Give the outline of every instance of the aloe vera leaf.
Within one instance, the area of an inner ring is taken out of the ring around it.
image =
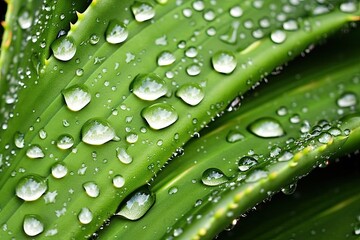
[[[359,130],[359,115],[352,116],[351,113],[359,111],[358,103],[353,109],[343,109],[336,105],[337,100],[342,93],[355,90],[355,95],[359,98],[359,64],[357,60],[358,49],[352,48],[345,52],[343,47],[341,58],[333,57],[329,54],[319,56],[304,64],[300,61],[300,68],[297,61],[294,67],[286,70],[277,82],[269,84],[256,95],[248,98],[237,112],[226,114],[207,129],[200,133],[201,137],[188,143],[185,147],[184,155],[174,160],[160,173],[151,185],[151,189],[157,195],[157,201],[149,213],[142,219],[136,222],[131,222],[114,216],[109,223],[99,234],[99,239],[114,238],[124,236],[134,237],[138,234],[161,239],[176,237],[186,239],[199,238],[210,239],[232,222],[235,218],[283,187],[295,181],[303,175],[312,170],[314,166],[324,164],[329,157],[356,150],[360,139]],[[317,139],[309,139],[301,141],[300,135],[306,136],[299,131],[303,122],[308,121],[312,129],[316,122],[326,119],[330,122],[336,122],[343,114],[350,114],[352,121],[344,123],[343,129],[348,128],[352,130],[344,145],[344,140],[334,141],[328,147],[320,146],[311,151],[306,146],[317,142]],[[260,139],[249,133],[246,129],[251,122],[263,116],[270,116],[280,120],[287,134],[282,138]],[[253,171],[269,168],[268,177],[256,183],[243,183],[252,173],[239,173],[237,162],[244,156],[248,155],[252,152],[252,157],[258,159],[259,167]],[[226,176],[231,177],[228,182],[216,187],[207,186],[201,183],[202,173],[209,168],[219,168]],[[289,161],[279,162],[285,165],[283,171],[274,170],[273,166],[280,163],[274,160],[280,158],[285,151],[290,152],[295,156]],[[235,130],[245,137],[238,142],[228,143],[225,140],[229,132]],[[299,113],[302,122],[292,124],[288,121],[294,113]],[[287,110],[286,116],[277,116],[276,111],[285,106]],[[350,35],[351,42],[347,41],[349,47],[357,40],[356,35]],[[240,202],[228,203],[238,196],[243,196]],[[299,159],[299,164],[295,166],[294,159]],[[324,52],[334,48],[331,44]],[[322,59],[330,59],[325,63],[318,60]],[[303,151],[295,149],[304,145]],[[276,147],[282,148],[279,152],[274,151]],[[269,152],[279,155],[271,157]],[[165,204],[167,211],[163,211]],[[188,213],[184,216],[185,209]],[[217,213],[215,209],[221,209]]]
[[[358,239],[357,231],[359,223],[358,215],[360,211],[359,206],[360,196],[355,186],[360,183],[357,171],[358,168],[355,157],[351,160],[347,159],[329,166],[323,170],[314,171],[305,179],[299,182],[295,193],[290,196],[276,196],[271,201],[259,206],[256,211],[248,213],[246,219],[239,220],[238,225],[231,236],[227,236],[225,232],[219,239],[234,239],[236,234],[240,234],[242,239],[252,239],[255,237],[258,239],[302,239],[306,238],[327,239],[331,238],[338,239]],[[256,226],[257,231],[249,226]],[[321,194],[318,193],[321,188]]]
[[[97,14],[108,13],[106,19],[111,18],[110,13],[117,14],[110,3],[93,2],[77,23],[73,25],[69,33],[80,46],[77,50],[78,55],[95,61],[103,69],[93,69],[93,61],[82,61],[76,66],[76,57],[69,62],[63,63],[51,58],[45,62],[45,67],[37,80],[29,81],[28,87],[19,92],[19,98],[16,103],[14,116],[21,113],[21,117],[11,118],[7,123],[8,127],[3,135],[3,143],[11,144],[16,130],[25,133],[25,144],[47,145],[46,156],[55,161],[29,161],[25,156],[25,149],[19,150],[17,155],[9,160],[7,152],[11,152],[11,147],[3,154],[7,160],[3,170],[2,185],[3,192],[12,192],[24,169],[38,169],[37,174],[48,177],[49,191],[63,189],[65,194],[57,194],[56,203],[47,205],[53,214],[45,217],[44,221],[49,222],[48,229],[53,230],[58,221],[65,222],[69,219],[76,221],[76,213],[88,202],[93,208],[94,220],[80,231],[70,230],[67,224],[58,224],[56,230],[62,233],[62,237],[78,237],[91,234],[105,219],[115,211],[117,204],[132,191],[149,181],[175,149],[183,144],[187,139],[213,116],[221,111],[238,92],[251,88],[248,84],[240,83],[240,89],[232,89],[226,99],[220,98],[221,94],[217,92],[219,99],[206,100],[202,101],[202,108],[190,109],[191,119],[181,118],[170,128],[158,132],[147,129],[146,135],[139,137],[138,143],[145,141],[145,153],[144,145],[136,144],[134,146],[123,141],[119,143],[109,142],[106,148],[89,146],[81,143],[79,134],[81,126],[91,117],[106,117],[112,126],[121,126],[135,112],[137,117],[129,125],[130,129],[139,133],[139,128],[145,125],[138,112],[145,106],[144,102],[129,93],[128,87],[132,78],[120,83],[127,86],[114,94],[101,79],[107,72],[109,79],[117,78],[117,71],[106,72],[105,70],[114,68],[116,58],[123,59],[129,49],[135,49],[134,52],[141,52],[141,44],[144,40],[152,42],[159,37],[154,34],[167,29],[160,24],[138,23],[128,24],[128,29],[137,28],[139,32],[114,52],[115,46],[109,46],[102,40],[102,46],[93,47],[86,43],[89,37],[87,29],[102,32],[99,36],[103,36],[108,20],[103,25],[94,23]],[[316,20],[326,20],[320,28],[315,25],[312,33],[299,31],[289,34],[288,39],[281,46],[282,50],[268,48],[274,45],[268,38],[238,54],[244,57],[255,55],[266,48],[270,53],[287,55],[275,62],[267,63],[268,72],[279,63],[289,59],[288,50],[293,50],[294,55],[322,34],[335,29],[347,22],[354,20],[353,14],[345,14],[336,10],[330,14],[313,18]],[[59,91],[77,82],[86,83],[95,96],[97,92],[110,98],[96,98],[83,110],[75,115],[65,107]],[[16,208],[19,214],[42,212],[44,202],[23,203],[14,197],[8,205],[9,197],[3,197],[2,204],[6,210],[2,212],[3,219],[11,218],[6,222],[11,232],[11,226],[16,226],[17,233],[22,234],[17,216],[13,214]],[[118,170],[130,184],[121,190],[108,188],[110,181],[119,165],[116,159],[116,148],[130,145],[128,151],[134,159],[141,159],[145,161],[135,161],[122,170]],[[61,151],[52,143],[60,134],[58,129],[63,129],[64,119],[67,127],[65,133],[73,135],[76,148],[72,151]],[[66,182],[53,179],[49,174],[50,165],[62,159],[74,175],[67,175]],[[96,181],[101,189],[100,198],[89,200],[80,184],[88,181]],[[149,71],[155,67],[155,61],[151,64],[145,61],[132,67],[121,69],[123,75],[136,75],[139,68]],[[198,116],[197,111],[204,109],[208,110],[212,104],[223,100],[225,102],[210,110],[210,116],[202,116],[198,118],[197,126],[193,127],[193,118]],[[168,12],[163,18],[173,19],[170,11],[175,4],[157,8],[158,17]],[[189,108],[171,97],[167,103],[173,103],[179,112],[189,112]],[[120,112],[124,105],[127,116],[110,116],[113,107]],[[178,142],[170,142],[165,139],[172,139],[177,130],[183,131]],[[160,49],[151,49],[147,54],[155,59]],[[211,81],[218,79],[225,79],[223,75],[210,73]],[[80,79],[74,78],[76,70],[82,68],[84,72]],[[142,177],[132,178],[140,169],[145,170]],[[256,67],[250,67],[254,73],[253,78],[261,75]],[[163,140],[162,147],[147,139]],[[83,176],[77,173],[85,167],[90,170]],[[228,49],[239,49],[241,44],[224,47]],[[46,132],[46,139],[39,138],[39,132]],[[187,33],[191,38],[195,26],[191,27]],[[31,95],[34,89],[41,92],[40,96]],[[291,42],[301,43],[295,51]],[[126,133],[126,129],[116,131],[123,137]],[[59,75],[65,81],[45,81],[49,79],[59,79]],[[79,229],[81,225],[73,224],[72,229]],[[24,125],[22,116],[26,116],[28,122]],[[98,161],[103,162],[106,166],[99,167]],[[181,22],[172,20],[173,24],[181,25]],[[94,53],[100,54],[93,58],[89,56]],[[225,78],[229,81],[236,73]],[[173,26],[165,26],[169,29],[177,29]],[[121,196],[117,199],[113,198],[117,193]],[[202,19],[202,15],[198,14],[196,19]],[[109,178],[108,182],[97,180]],[[154,157],[162,160],[153,162]],[[124,96],[120,103],[118,96]],[[93,24],[102,26],[95,29]],[[60,211],[58,219],[55,211]],[[132,106],[128,113],[127,105]],[[175,132],[175,125],[180,126]],[[83,194],[70,195],[74,192]],[[62,215],[64,207],[67,212]],[[97,107],[106,105],[104,109]],[[97,204],[101,197],[102,203]],[[175,11],[180,12],[180,6]],[[128,11],[127,16],[132,17]],[[10,162],[10,167],[5,166]],[[64,190],[64,185],[69,188]],[[15,174],[14,178],[8,178]],[[151,146],[147,147],[148,142]]]

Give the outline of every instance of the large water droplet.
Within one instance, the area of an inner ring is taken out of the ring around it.
[[[235,69],[237,65],[237,61],[235,56],[233,53],[226,51],[222,51],[215,53],[212,58],[212,63],[214,70],[220,73],[228,74],[232,73]]]
[[[125,183],[125,181],[124,177],[121,176],[121,175],[118,175],[114,176],[114,177],[112,181],[114,186],[114,187],[119,188],[123,187]]]
[[[286,39],[286,33],[284,31],[280,30],[275,30],[277,31],[272,32],[270,36],[271,40],[275,43],[279,44],[283,43]]]
[[[357,97],[355,93],[349,92],[347,92],[343,94],[337,99],[337,104],[338,106],[343,108],[355,106],[357,103]]]
[[[82,141],[88,144],[93,145],[101,145],[109,141],[114,139],[116,136],[115,131],[106,120],[103,120],[95,118],[96,119],[91,119],[89,120],[83,125],[82,130]]]
[[[84,209],[83,207],[78,215],[78,219],[80,222],[80,223],[84,224],[88,224],[92,221],[93,217],[93,214],[92,213],[88,208],[84,207]]]
[[[28,148],[26,152],[26,156],[33,159],[43,158],[45,155],[42,149],[39,145],[33,144],[35,145],[32,145]]]
[[[30,236],[31,237],[35,236],[43,232],[44,230],[44,225],[38,216],[34,215],[26,215],[24,218],[23,225],[23,229],[26,235]]]
[[[203,99],[205,95],[203,90],[201,86],[199,84],[195,83],[188,83],[183,85],[177,90],[176,95],[176,96],[180,97],[184,102],[192,106],[198,105]]]
[[[121,216],[130,220],[135,220],[139,219],[144,216],[146,212],[150,209],[155,202],[155,195],[148,190],[148,189],[144,187],[137,190],[133,193],[126,199],[124,201],[119,207],[118,211],[115,215]]]
[[[152,19],[155,15],[155,10],[153,6],[149,3],[145,2],[134,1],[136,2],[131,6],[131,9],[136,20],[136,21],[141,22],[143,22]]]
[[[68,61],[73,58],[76,52],[76,47],[73,39],[74,38],[70,37],[63,36],[53,41],[52,45],[51,43],[51,48],[53,52],[55,58],[62,61]]]
[[[149,73],[151,74],[139,74],[133,81],[130,87],[130,91],[132,91],[135,95],[141,99],[149,101],[155,100],[167,94],[168,89],[164,80],[162,79],[157,75],[153,73]]]
[[[210,168],[206,170],[205,170],[202,175],[202,183],[208,186],[217,186],[228,181],[228,179],[226,175],[220,170],[216,168]]]
[[[245,156],[241,158],[238,162],[238,169],[241,171],[246,171],[250,169],[252,167],[258,164],[257,159],[256,161],[253,157]]]
[[[26,201],[34,201],[41,197],[46,191],[47,189],[47,183],[46,179],[38,175],[29,175],[20,179],[16,187],[16,195],[20,198]]]
[[[71,148],[74,144],[74,139],[71,135],[67,134],[64,134],[59,136],[56,143],[58,148],[63,150]]]
[[[243,13],[243,9],[240,6],[236,5],[237,6],[233,6],[230,10],[230,15],[235,18],[241,17]]]
[[[268,117],[264,117],[257,120],[250,124],[248,128],[250,132],[256,135],[257,136],[265,138],[269,138],[280,137],[284,135],[285,133],[280,123],[276,120],[272,118]]]
[[[170,52],[169,51],[165,51],[163,52],[158,56],[157,60],[157,64],[160,66],[166,66],[170,65],[176,61],[176,57]]]
[[[229,132],[226,137],[227,142],[232,143],[240,141],[244,139],[245,138],[241,133],[237,131],[232,130],[230,131]]]
[[[78,111],[82,109],[88,104],[90,103],[91,99],[91,95],[88,89],[85,85],[75,85],[63,90],[62,93],[68,108],[73,111]]]
[[[27,9],[24,8],[19,11],[18,22],[21,29],[27,29],[31,27],[33,19],[31,14],[30,13]]]
[[[112,44],[117,44],[123,42],[127,39],[128,35],[128,31],[125,25],[115,20],[111,20],[113,21],[110,21],[108,26],[106,30],[106,34],[105,35],[106,41]]]
[[[98,186],[95,182],[88,182],[83,184],[83,187],[88,196],[93,197],[91,198],[95,198],[99,196],[100,192],[100,190]]]
[[[131,163],[133,159],[132,158],[127,152],[126,149],[122,148],[118,148],[116,149],[117,155],[117,157],[122,163],[127,164]]]
[[[157,103],[143,109],[143,110],[141,114],[144,119],[146,120],[150,127],[157,130],[165,128],[175,123],[178,118],[178,115],[176,111],[171,105],[164,103]]]
[[[54,177],[58,179],[65,177],[67,174],[68,170],[65,164],[63,163],[56,163],[56,164],[52,166],[51,172],[53,176]]]

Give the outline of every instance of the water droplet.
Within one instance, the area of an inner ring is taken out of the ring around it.
[[[76,75],[76,76],[80,77],[84,74],[84,70],[80,68],[78,69],[77,69],[75,73]]]
[[[143,22],[152,19],[155,15],[155,10],[153,6],[149,3],[145,2],[134,1],[136,2],[131,6],[131,9],[136,20],[136,21],[141,22]]]
[[[290,152],[286,151],[278,158],[278,161],[288,161],[292,159],[294,155]]]
[[[45,156],[43,151],[41,147],[39,145],[33,144],[35,145],[31,145],[27,150],[26,153],[27,157],[34,159],[43,158]]]
[[[111,20],[113,21],[110,21],[108,27],[107,26],[105,37],[107,42],[112,44],[116,44],[124,42],[127,39],[128,35],[128,31],[125,25],[115,20]]]
[[[245,138],[241,133],[237,131],[232,130],[230,131],[229,132],[226,137],[226,141],[230,143],[234,143],[242,140]]]
[[[56,143],[58,148],[63,150],[71,148],[74,144],[74,140],[72,136],[68,134],[64,134],[59,136]]]
[[[176,186],[172,186],[174,187],[169,188],[168,193],[170,195],[176,194],[178,192],[178,188]]]
[[[257,159],[256,161],[253,157],[245,156],[241,158],[238,162],[238,169],[243,172],[248,170],[252,167],[258,164]]]
[[[21,29],[27,29],[31,27],[33,19],[31,14],[30,13],[27,9],[21,9],[19,13],[18,20],[19,25]]]
[[[100,38],[97,34],[93,34],[91,35],[89,40],[90,44],[95,45],[99,42]]]
[[[34,215],[25,215],[23,223],[23,229],[26,235],[30,236],[31,237],[35,236],[43,232],[44,230],[44,225],[38,216]]]
[[[298,28],[298,24],[297,21],[293,20],[289,20],[283,23],[283,29],[289,31],[294,31],[298,30],[299,26]]]
[[[295,183],[297,182],[293,183],[281,189],[282,192],[287,195],[291,195],[292,194],[296,191],[297,183]]]
[[[45,140],[47,136],[47,132],[43,129],[42,128],[39,132],[39,135],[40,139],[44,140],[44,138]]]
[[[205,6],[204,2],[201,0],[197,0],[193,2],[192,7],[195,9],[193,10],[200,11],[204,10]]]
[[[87,192],[87,195],[93,198],[95,198],[99,196],[100,192],[100,190],[98,186],[95,182],[87,182],[83,184],[83,189],[84,187],[86,194]]]
[[[210,9],[206,11],[205,11],[203,15],[204,19],[207,21],[213,21],[216,17],[216,15],[214,11]]]
[[[173,235],[174,237],[178,237],[179,236],[183,233],[183,229],[181,228],[176,228],[175,230],[174,228]]]
[[[357,103],[357,98],[356,94],[355,94],[351,92],[347,92],[343,94],[337,99],[337,104],[338,106],[343,108],[355,106]]]
[[[176,59],[174,55],[170,52],[169,51],[165,51],[163,52],[158,56],[157,61],[158,66],[166,66],[170,65],[176,61]]]
[[[318,141],[323,144],[326,144],[332,141],[333,138],[331,134],[324,132],[325,133],[321,133],[319,136]]]
[[[19,132],[16,132],[14,136],[14,142],[16,147],[19,148],[23,148],[25,146],[24,137],[25,137],[23,133]]]
[[[144,119],[146,120],[150,127],[156,130],[162,129],[167,127],[175,123],[178,118],[178,115],[176,111],[171,105],[164,103],[157,103],[145,108],[144,108],[141,114]]]
[[[276,111],[277,115],[281,116],[285,116],[288,112],[287,108],[283,106],[284,107],[281,107]]]
[[[216,53],[215,53],[212,58],[212,64],[215,70],[216,71],[220,73],[228,74],[232,73],[235,69],[237,65],[237,61],[235,56],[233,53],[226,51],[221,51]]]
[[[132,91],[135,95],[141,99],[149,101],[152,101],[157,99],[167,94],[168,89],[164,80],[162,79],[157,75],[153,73],[149,73],[151,74],[140,74],[136,76],[132,83],[130,87],[130,91]]]
[[[85,107],[86,105],[90,103],[91,99],[91,95],[88,89],[85,85],[75,85],[63,90],[62,93],[68,108],[73,111],[79,111]]]
[[[284,31],[280,30],[275,30],[277,31],[272,32],[270,36],[271,40],[275,43],[279,44],[283,43],[286,39],[286,33]]]
[[[337,136],[341,135],[341,130],[338,128],[330,128],[328,132],[333,136]]]
[[[357,9],[357,4],[354,2],[351,1],[347,2],[341,3],[340,8],[341,11],[347,13],[351,13],[356,11]]]
[[[237,6],[233,6],[230,10],[230,15],[235,18],[237,18],[241,17],[243,13],[243,9],[240,6],[236,5]]]
[[[148,189],[144,187],[137,190],[133,193],[126,199],[124,201],[119,207],[118,211],[115,215],[121,216],[127,219],[131,220],[135,220],[139,219],[144,216],[147,211],[152,207],[155,202],[155,195],[148,190]]]
[[[254,169],[256,170],[252,171],[246,179],[245,182],[250,183],[256,182],[260,180],[261,179],[266,178],[268,176],[268,172],[263,170],[258,169]]]
[[[210,168],[206,170],[205,170],[202,175],[202,183],[208,186],[217,186],[228,181],[228,179],[226,175],[220,170],[216,168]]]
[[[55,58],[62,61],[68,61],[73,58],[76,52],[76,48],[75,43],[72,37],[69,37],[63,36],[53,41],[52,45],[51,43],[51,48],[53,52]]]
[[[203,90],[201,86],[199,84],[195,83],[190,83],[182,85],[177,91],[175,95],[181,98],[184,102],[192,106],[198,105],[203,99],[205,95]]]
[[[80,223],[84,224],[88,224],[92,221],[93,217],[93,214],[92,213],[88,208],[84,207],[84,209],[83,207],[78,215],[78,219],[80,222]]]
[[[132,158],[127,152],[126,149],[122,148],[118,148],[116,149],[117,155],[117,157],[122,163],[127,164],[131,163],[133,159]]]
[[[17,196],[25,201],[34,201],[38,199],[46,192],[47,188],[47,183],[46,179],[38,175],[29,175],[20,179],[16,187],[16,194]]]
[[[185,52],[185,56],[191,58],[195,58],[197,56],[198,52],[196,47],[192,46],[188,48]]]
[[[112,181],[114,186],[114,187],[119,188],[123,187],[125,183],[125,181],[124,177],[121,176],[121,175],[118,175],[114,176],[114,177]]]
[[[58,179],[60,179],[66,176],[68,172],[68,170],[65,164],[63,163],[56,163],[56,164],[52,166],[51,172],[53,176],[54,177]]]
[[[285,133],[280,123],[276,120],[272,118],[268,117],[264,117],[257,120],[250,124],[248,128],[250,132],[259,137],[268,138],[280,137],[284,135]]]
[[[107,142],[116,138],[116,137],[115,131],[106,120],[97,119],[95,118],[96,119],[91,119],[89,120],[83,125],[82,130],[82,141],[90,145],[101,145]]]
[[[195,76],[200,74],[201,72],[201,67],[197,64],[193,64],[189,65],[186,69],[186,71],[189,76]]]

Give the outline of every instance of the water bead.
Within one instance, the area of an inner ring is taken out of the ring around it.
[[[271,138],[280,137],[286,134],[282,127],[279,121],[269,117],[264,117],[259,119],[258,119],[250,124],[248,128],[250,132],[257,136],[265,138]]]
[[[202,175],[202,183],[208,186],[217,186],[228,181],[228,179],[226,175],[220,170],[216,168],[210,168],[206,170],[205,170]]]
[[[105,37],[107,42],[112,44],[116,44],[124,42],[127,39],[128,35],[128,31],[125,25],[115,20],[111,20],[113,21],[110,21],[108,26],[106,30]]]
[[[38,175],[29,175],[20,179],[16,187],[16,196],[24,200],[25,201],[34,201],[38,199],[46,192],[47,188],[48,188],[46,179]]]
[[[82,141],[90,145],[101,145],[107,142],[116,138],[115,130],[111,127],[109,123],[105,120],[95,118],[87,121],[83,126],[81,131],[82,133]]]
[[[177,96],[183,100],[186,103],[192,106],[195,106],[199,104],[203,99],[205,95],[205,94],[202,88],[199,84],[195,83],[188,83],[183,85],[177,90],[176,95]]]
[[[337,104],[338,106],[343,108],[355,106],[356,105],[358,100],[357,99],[357,95],[355,93],[351,92],[344,92],[337,100]]]
[[[100,192],[100,190],[98,186],[95,182],[88,182],[83,184],[83,187],[88,196],[93,197],[91,198],[95,198],[99,196]]]
[[[155,10],[153,6],[149,3],[145,2],[135,1],[135,2],[131,7],[132,12],[137,22],[143,22],[152,19],[155,15]]]
[[[55,58],[62,61],[67,61],[71,60],[74,56],[76,52],[76,48],[75,43],[72,37],[68,36],[63,36],[53,41],[52,45],[51,43],[51,48],[53,52]]]
[[[27,215],[24,217],[23,224],[23,229],[26,235],[33,237],[38,235],[44,231],[44,225],[38,216],[34,215]]]
[[[66,104],[68,108],[72,111],[79,111],[89,104],[91,100],[91,95],[88,89],[85,85],[75,85],[70,87],[63,90],[62,93]]]
[[[274,43],[279,44],[283,43],[286,39],[286,33],[284,31],[280,30],[275,30],[277,31],[272,32],[270,36],[271,39]]]
[[[157,130],[165,128],[171,125],[177,121],[178,117],[178,115],[176,111],[171,105],[164,103],[157,103],[145,108],[141,113],[142,117],[144,118],[151,128]]]
[[[163,52],[158,56],[157,61],[158,66],[167,66],[173,64],[176,60],[175,56],[170,52],[169,51],[165,51]]]
[[[67,134],[64,134],[59,136],[56,143],[58,148],[63,150],[71,148],[74,144],[74,139],[71,135]]]
[[[257,159],[256,161],[253,157],[247,156],[245,156],[241,158],[238,162],[238,169],[243,172],[248,170],[252,167],[258,164]]]
[[[93,215],[89,208],[84,207],[84,209],[83,207],[78,215],[78,219],[80,222],[80,223],[84,224],[88,224],[92,221],[93,217]]]
[[[130,91],[131,91],[138,97],[143,100],[152,101],[157,99],[167,94],[168,89],[166,85],[165,81],[156,74],[152,73],[148,74],[141,74],[137,75],[133,81],[130,86]]]
[[[212,58],[212,63],[214,70],[220,73],[228,74],[232,73],[235,69],[237,65],[237,61],[235,56],[233,53],[226,51],[220,51],[216,53],[215,53]]]

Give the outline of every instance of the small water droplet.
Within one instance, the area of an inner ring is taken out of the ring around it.
[[[180,97],[184,102],[192,106],[195,106],[199,104],[203,99],[205,95],[203,90],[201,86],[199,84],[195,83],[188,83],[183,85],[177,90],[176,95],[176,96]]]
[[[126,199],[120,205],[116,214],[116,215],[121,216],[127,219],[132,220],[137,220],[144,216],[148,210],[152,207],[155,202],[155,195],[146,188],[142,187],[133,193]]]
[[[264,117],[257,120],[250,124],[248,128],[250,132],[259,137],[267,138],[271,138],[280,137],[286,134],[282,127],[280,123],[276,120],[272,118],[268,117]]]
[[[288,112],[287,108],[283,106],[279,108],[279,110],[278,108],[276,112],[278,116],[285,116]]]
[[[176,57],[170,52],[168,51],[164,51],[158,56],[157,61],[158,66],[167,66],[172,64],[176,61]]]
[[[230,143],[234,143],[242,140],[245,138],[241,133],[237,131],[232,130],[230,131],[229,132],[226,137],[226,141]]]
[[[289,31],[294,31],[298,30],[299,26],[298,28],[298,24],[296,20],[289,20],[283,23],[283,29]]]
[[[195,58],[197,56],[198,52],[196,47],[192,46],[188,48],[185,52],[185,56],[191,58]]]
[[[170,195],[176,194],[178,192],[178,188],[176,186],[172,186],[174,187],[169,188],[168,193]]]
[[[27,29],[31,27],[33,19],[31,14],[30,13],[27,9],[24,8],[19,11],[18,22],[21,29]]]
[[[293,194],[296,191],[297,185],[296,181],[295,183],[293,183],[281,189],[281,190],[285,195],[289,195]]]
[[[177,121],[178,117],[178,115],[176,111],[171,105],[164,103],[157,103],[143,109],[141,113],[142,117],[146,120],[150,127],[156,130],[162,129],[167,127],[171,125]]]
[[[357,97],[355,93],[349,92],[347,92],[343,94],[337,99],[337,104],[338,106],[343,108],[355,106],[357,103]]]
[[[280,30],[275,30],[277,31],[272,32],[270,36],[271,40],[275,43],[279,44],[283,43],[286,39],[286,33],[284,31]]]
[[[245,182],[250,183],[256,182],[260,180],[261,179],[266,178],[268,176],[268,172],[263,170],[258,169],[254,169],[256,170],[252,171],[246,179]]]
[[[25,146],[24,138],[25,136],[24,134],[20,132],[16,132],[14,136],[14,142],[16,147],[21,149],[22,148]]]
[[[67,134],[64,134],[59,136],[56,143],[58,148],[63,150],[71,148],[74,144],[74,139],[71,135]]]
[[[65,164],[63,163],[56,163],[56,164],[52,166],[51,172],[53,176],[54,177],[58,179],[60,179],[66,176],[68,172],[68,170]]]
[[[100,38],[97,34],[93,34],[91,35],[89,40],[90,44],[95,45],[99,42]]]
[[[132,158],[127,152],[126,149],[122,148],[118,148],[116,149],[117,157],[122,163],[127,164],[131,163],[133,159]]]
[[[187,74],[190,76],[195,76],[200,74],[201,72],[201,67],[197,64],[194,63],[194,64],[189,65],[186,69]]]
[[[204,20],[209,21],[213,21],[216,17],[216,15],[214,11],[210,9],[208,10],[206,10],[203,15],[204,19]]]
[[[235,69],[237,65],[237,61],[235,56],[233,53],[226,51],[222,51],[215,53],[212,58],[212,63],[214,70],[220,73],[228,74],[232,73]]]
[[[333,136],[337,136],[341,135],[341,130],[338,128],[330,128],[328,132]]]
[[[174,228],[173,235],[174,237],[178,237],[179,236],[183,233],[183,229],[181,228],[176,228],[175,230]]]
[[[42,149],[39,145],[33,144],[35,145],[32,145],[28,148],[26,152],[26,156],[33,159],[44,158],[45,155]]]
[[[84,74],[84,70],[80,68],[78,68],[75,73],[76,75],[76,76],[80,77]]]
[[[202,183],[208,186],[217,186],[228,181],[228,179],[226,175],[220,170],[216,168],[210,168],[206,170],[205,170],[202,175]]]
[[[30,236],[31,237],[35,236],[43,232],[44,230],[44,225],[38,216],[34,215],[25,215],[23,222],[23,229],[26,235]]]
[[[87,182],[83,184],[83,187],[88,196],[92,197],[93,198],[97,198],[99,196],[100,192],[100,190],[98,186],[95,182]]]
[[[121,43],[125,41],[127,39],[128,35],[128,31],[125,25],[115,20],[111,20],[113,21],[110,21],[105,34],[105,38],[108,43],[115,44]]]
[[[129,133],[126,137],[126,141],[131,144],[134,143],[136,143],[138,139],[138,135],[135,133]]]
[[[322,133],[319,136],[318,141],[323,144],[326,144],[332,141],[333,138],[332,135],[326,132]]]
[[[91,95],[88,89],[85,85],[75,85],[70,87],[63,90],[62,93],[65,100],[65,102],[68,108],[72,111],[79,111],[85,107],[86,105],[90,103],[91,99]]]
[[[236,5],[237,6],[233,6],[230,10],[230,15],[235,18],[238,18],[242,16],[243,14],[243,10],[240,6]]]
[[[40,139],[44,140],[44,138],[45,140],[47,136],[47,132],[43,129],[42,128],[39,132],[39,135]]]
[[[256,161],[253,157],[245,156],[241,158],[238,162],[238,169],[243,172],[246,171],[247,171],[252,167],[258,164],[257,159]]]
[[[201,0],[197,0],[193,2],[192,7],[195,9],[193,10],[200,11],[204,10],[205,6],[204,2]]]
[[[46,179],[38,175],[29,175],[20,179],[16,187],[16,194],[17,196],[25,201],[34,201],[40,198],[46,191],[48,187],[47,188],[47,183]]]
[[[123,187],[125,183],[125,181],[124,177],[121,176],[121,175],[118,175],[114,176],[114,177],[112,181],[114,186],[114,187],[119,188]]]
[[[51,48],[53,52],[55,58],[62,61],[67,61],[71,60],[74,56],[76,52],[76,48],[75,43],[72,37],[69,37],[63,36],[53,41],[52,45],[51,43]]]
[[[135,2],[131,7],[132,12],[137,22],[143,22],[152,19],[155,15],[155,10],[153,6],[150,3],[144,2],[135,1]]]
[[[78,219],[80,222],[80,223],[84,224],[88,224],[92,221],[93,217],[93,215],[89,208],[84,207],[84,209],[83,207],[78,215]]]
[[[101,145],[107,142],[116,138],[115,130],[111,127],[109,123],[105,120],[95,118],[87,121],[83,126],[81,131],[82,133],[82,141],[90,145]]]
[[[164,80],[162,79],[157,75],[153,73],[149,73],[151,74],[140,74],[136,76],[132,83],[130,87],[130,91],[132,91],[135,95],[141,99],[149,101],[152,101],[157,99],[167,94],[168,89]]]

